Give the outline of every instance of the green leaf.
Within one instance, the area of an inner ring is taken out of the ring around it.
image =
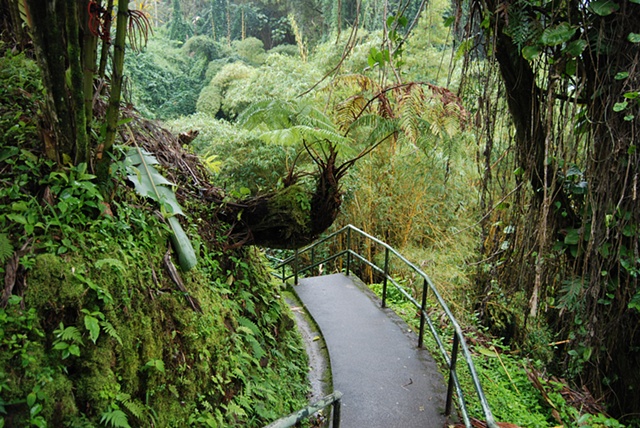
[[[639,292],[635,294],[629,303],[628,306],[630,309],[634,309],[639,312],[640,312],[640,292]]]
[[[619,5],[612,0],[597,0],[589,3],[589,9],[594,13],[600,16],[607,16],[615,12],[619,9]]]
[[[580,237],[579,233],[577,229],[569,229],[567,235],[565,236],[564,243],[567,245],[577,245],[579,241]]]
[[[77,344],[73,344],[69,346],[68,350],[69,354],[76,356],[80,356],[80,349]]]
[[[100,328],[98,319],[90,315],[85,315],[84,319],[84,323],[89,333],[90,340],[95,344],[100,333]]]
[[[188,271],[196,265],[197,261],[196,255],[193,247],[190,241],[177,218],[173,216],[168,219],[168,220],[173,232],[171,239],[173,245],[178,255],[179,264],[184,271]]]
[[[618,72],[614,77],[615,80],[622,80],[628,78],[629,74],[629,72]]]
[[[572,38],[576,31],[576,28],[571,26],[568,22],[564,22],[554,27],[549,27],[544,30],[541,36],[541,41],[544,45],[551,46],[555,46],[567,42]]]
[[[627,100],[622,102],[619,102],[614,104],[613,109],[616,112],[620,112],[627,108],[628,104]]]
[[[628,99],[635,99],[639,97],[640,96],[640,92],[636,91],[632,91],[624,94],[624,97]]]
[[[28,394],[27,399],[27,406],[31,408],[35,403],[37,398],[36,393],[32,392]]]
[[[534,46],[526,46],[522,48],[522,56],[527,60],[532,60],[536,58],[540,53],[541,52],[541,48],[536,45],[532,45]]]
[[[580,40],[575,40],[569,43],[564,50],[566,53],[573,57],[577,57],[580,56],[585,49],[588,45],[588,44],[585,40],[579,39]]]
[[[629,33],[628,37],[628,41],[629,41],[632,43],[640,43],[640,35],[639,33],[635,33],[631,32],[633,33]]]
[[[142,368],[143,371],[150,368],[153,368],[162,373],[166,372],[165,371],[165,366],[163,361],[159,359],[150,359]]]

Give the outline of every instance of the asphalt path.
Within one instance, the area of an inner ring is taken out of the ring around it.
[[[433,359],[427,351],[417,348],[417,337],[393,311],[381,308],[379,301],[358,279],[340,274],[301,279],[299,284],[294,289],[302,302],[319,327],[326,342],[330,359],[334,390],[342,391],[340,428],[442,428],[445,423],[444,410],[446,391],[445,383]]]

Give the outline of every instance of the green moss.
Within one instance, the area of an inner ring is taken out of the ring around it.
[[[307,233],[311,230],[311,220],[310,216],[311,204],[310,202],[311,196],[302,186],[296,185],[292,185],[278,192],[269,202],[269,210],[270,216],[277,217],[285,215],[295,223],[290,227],[300,230],[301,235]]]
[[[72,269],[72,265],[65,260],[52,254],[42,254],[35,257],[35,264],[29,274],[29,286],[25,293],[25,303],[28,307],[32,307],[40,309],[56,309],[60,310],[66,306],[72,306],[77,307],[85,290],[84,286],[77,281],[73,281]]]
[[[61,373],[57,373],[52,377],[50,382],[46,383],[42,389],[42,396],[44,397],[46,404],[44,407],[45,411],[44,415],[45,419],[52,421],[52,426],[62,426],[63,421],[71,418],[78,414],[78,409],[74,397],[73,384],[68,377]]]

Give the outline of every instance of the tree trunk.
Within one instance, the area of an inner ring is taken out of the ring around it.
[[[639,74],[640,43],[633,43],[630,34],[638,31],[637,18],[640,14],[640,5],[629,2],[619,2],[619,10],[594,12],[581,3],[571,2],[552,11],[555,20],[546,25],[556,30],[561,21],[580,28],[575,37],[560,44],[543,44],[547,56],[554,59],[553,63],[529,61],[522,56],[522,44],[540,44],[540,39],[517,43],[512,38],[516,24],[507,22],[511,9],[520,6],[499,0],[487,2],[492,20],[487,31],[506,91],[506,100],[515,129],[516,161],[531,185],[530,211],[533,222],[522,221],[522,246],[501,266],[499,282],[521,276],[521,283],[530,297],[530,316],[538,315],[539,303],[549,295],[555,299],[556,309],[548,309],[545,314],[557,334],[574,338],[566,349],[576,351],[570,359],[561,354],[571,374],[578,375],[599,396],[606,396],[610,387],[616,394],[608,394],[609,402],[618,414],[640,412],[640,372],[629,369],[640,362],[639,311],[629,306],[633,298],[640,305],[638,282],[640,263],[638,243],[640,224],[640,205],[636,199],[640,161],[634,140],[637,131]],[[576,162],[563,151],[565,145],[578,152],[586,141],[586,151],[578,158],[588,190],[583,200],[572,194],[566,176],[570,162]],[[577,104],[578,117],[570,118],[574,131],[566,140],[560,112],[564,102]],[[568,43],[581,37],[589,41],[582,54],[570,56],[564,50]],[[537,252],[535,270],[526,266],[533,252]],[[566,66],[574,59],[578,71],[570,75]],[[526,10],[530,19],[541,11]],[[554,242],[561,247],[560,251],[550,249]],[[578,125],[584,126],[588,133],[584,135]]]

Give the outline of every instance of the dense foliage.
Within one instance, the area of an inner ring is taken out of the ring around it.
[[[60,96],[70,107],[85,105],[85,119],[52,121],[51,86],[27,55],[5,52],[0,73],[0,124],[5,136],[0,157],[4,171],[1,204],[0,258],[16,290],[5,292],[2,314],[5,370],[0,385],[4,406],[38,426],[43,420],[123,426],[152,422],[162,426],[182,423],[257,426],[299,404],[304,388],[299,369],[304,361],[285,308],[254,250],[236,249],[252,242],[280,248],[299,247],[330,226],[352,223],[392,244],[432,276],[458,317],[466,326],[495,416],[523,426],[621,426],[603,412],[610,411],[632,426],[638,410],[638,246],[637,161],[639,9],[638,0],[548,1],[331,1],[155,1],[143,2],[136,22],[153,22],[154,36],[139,26],[127,47],[123,98],[145,116],[161,120],[184,139],[184,159],[197,152],[212,174],[212,183],[199,182],[199,196],[178,190],[188,216],[180,217],[202,261],[184,276],[187,292],[177,293],[161,261],[177,218],[162,200],[156,217],[146,202],[121,185],[127,166],[115,161],[106,177],[107,185],[97,186],[86,150],[70,162],[51,141],[60,123],[70,126],[69,135],[86,131],[87,147],[100,151],[109,126],[77,97],[68,79]],[[85,92],[95,91],[94,104],[107,103],[118,68],[110,69],[83,78]],[[0,3],[10,14],[16,53],[28,45],[16,2]],[[70,36],[68,50],[59,52],[70,75],[79,71]],[[418,298],[421,290],[411,273],[397,270],[398,279]],[[392,302],[411,324],[416,316],[399,302]],[[36,144],[38,130],[44,139],[44,157]],[[76,14],[56,9],[61,22]],[[288,379],[286,390],[276,385],[277,376]],[[133,341],[133,331],[143,331],[144,340]],[[362,267],[359,273],[374,280],[374,273]],[[75,33],[72,19],[61,31]],[[122,131],[117,141],[136,140]],[[189,397],[189,405],[179,405],[178,396]],[[76,401],[67,399],[74,387]],[[114,161],[125,155],[116,149]]]
[[[4,426],[261,426],[304,405],[306,392],[306,358],[288,309],[257,250],[223,251],[224,230],[201,229],[197,218],[210,215],[200,204],[183,203],[194,222],[187,232],[198,251],[199,266],[182,275],[183,289],[179,289],[171,272],[170,229],[149,204],[124,184],[126,169],[122,163],[113,164],[111,180],[119,184],[107,201],[101,194],[94,175],[88,173],[86,164],[56,170],[54,163],[38,156],[39,146],[35,113],[42,96],[38,70],[33,61],[4,49],[0,69],[1,88],[0,129],[5,138],[0,146],[2,177],[0,192],[0,258],[5,285],[0,312],[0,413]]]

